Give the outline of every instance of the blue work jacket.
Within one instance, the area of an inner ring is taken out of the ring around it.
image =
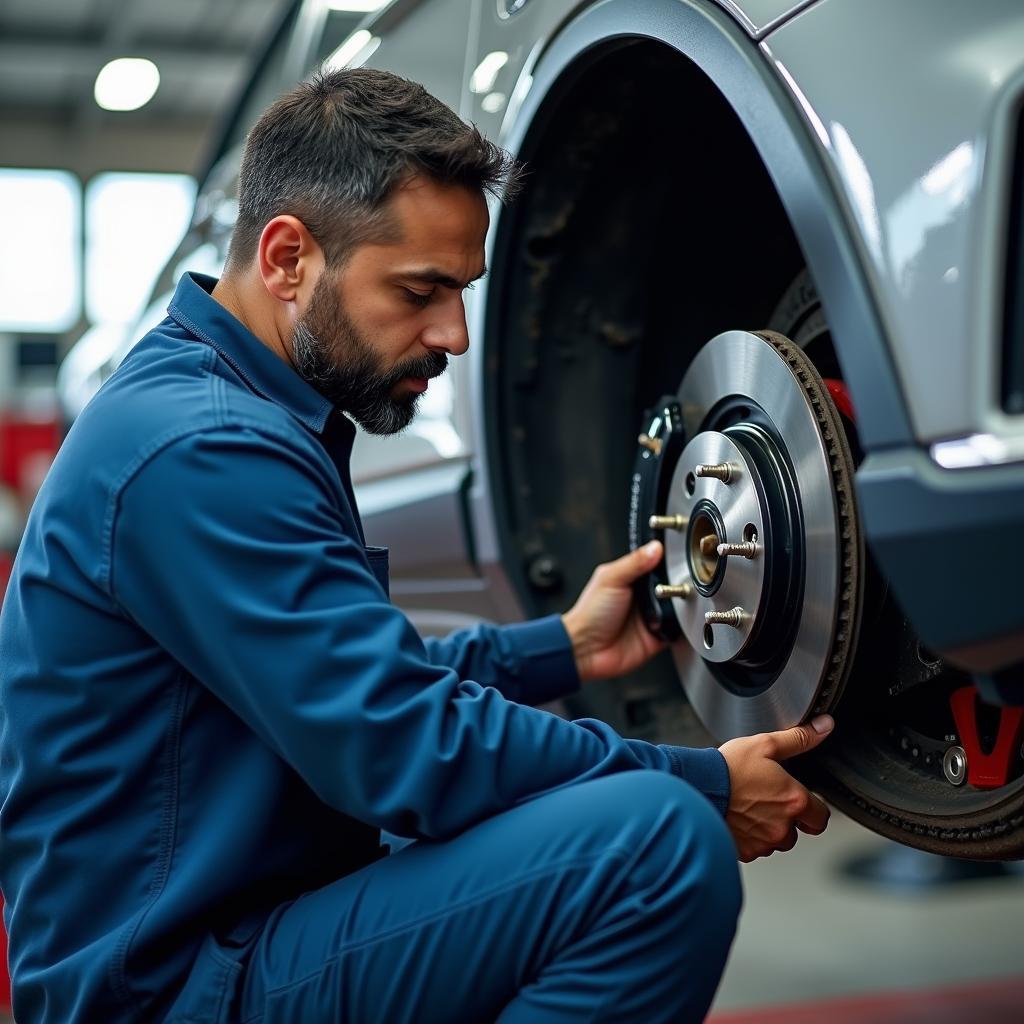
[[[560,618],[502,627],[481,626],[443,640],[421,639],[387,595],[382,551],[366,550],[347,468],[355,428],[211,296],[214,279],[185,275],[162,322],[142,339],[73,425],[31,512],[0,617],[0,865],[16,1012],[23,1024],[157,1020],[164,1016],[207,933],[244,943],[273,907],[381,857],[380,831],[441,840],[537,794],[608,773],[650,767],[682,775],[724,810],[729,777],[721,754],[626,741],[599,721],[569,721],[530,706],[573,691],[580,682]]]

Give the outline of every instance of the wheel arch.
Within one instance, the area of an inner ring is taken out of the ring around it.
[[[549,42],[529,71],[532,81],[501,141],[530,165],[542,154],[545,136],[597,68],[628,53],[649,57],[655,47],[677,53],[692,75],[698,75],[734,116],[757,156],[750,177],[767,176],[795,244],[810,268],[832,330],[837,355],[857,409],[861,440],[867,450],[884,449],[910,441],[910,429],[881,327],[841,204],[807,134],[807,124],[762,51],[723,12],[684,0],[606,0],[583,11]],[[530,602],[529,553],[507,557],[524,484],[510,467],[509,432],[519,430],[501,383],[509,373],[507,331],[511,294],[526,271],[513,250],[540,186],[528,177],[524,200],[500,212],[489,240],[490,283],[474,307],[474,335],[478,340],[474,366],[478,467],[473,516],[483,562],[498,563],[503,548],[515,591],[529,614],[552,609],[550,604]],[[748,269],[739,287],[757,287],[754,274]],[[721,327],[762,327],[763,323],[725,323]],[[741,244],[757,244],[757,230],[753,228]],[[775,254],[765,250],[761,257],[768,268]]]

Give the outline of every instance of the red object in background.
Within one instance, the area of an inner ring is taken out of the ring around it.
[[[706,1024],[820,1024],[824,1021],[834,1024],[963,1024],[966,1020],[989,1024],[1019,1024],[1024,1003],[1024,980],[1018,978],[992,979],[921,991],[895,991],[836,998],[800,1004],[791,1004],[760,1009],[752,1008],[714,1013]]]
[[[5,485],[15,491],[26,508],[33,499],[46,469],[61,444],[61,433],[58,419],[21,418],[10,411],[0,412],[0,486]],[[0,921],[0,1010],[10,1011],[11,1005],[10,982],[7,963],[7,935]],[[0,548],[0,604],[3,600],[13,565],[13,554]],[[0,911],[4,907],[0,896]]]
[[[0,1010],[9,1010],[11,1006],[11,1000],[10,983],[7,964],[7,936],[0,920]],[[13,558],[8,552],[0,550],[0,604],[2,602],[13,565]],[[3,908],[3,898],[0,894],[0,913]]]
[[[61,443],[60,425],[56,419],[32,419],[15,415],[9,411],[0,413],[0,481],[24,496],[30,482],[29,471],[31,464],[42,459],[52,459]]]

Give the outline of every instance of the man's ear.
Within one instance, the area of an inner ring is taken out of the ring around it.
[[[324,266],[323,251],[299,218],[289,215],[279,215],[268,222],[261,233],[257,255],[258,268],[265,287],[272,296],[282,302],[307,301]]]

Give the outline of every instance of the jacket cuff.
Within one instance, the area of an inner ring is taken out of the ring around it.
[[[580,689],[580,680],[570,641],[559,614],[505,626],[503,630],[518,663],[518,703],[536,705],[561,698]]]
[[[716,747],[698,749],[665,745],[663,748],[669,756],[672,766],[672,772],[692,785],[706,796],[724,818],[730,800],[731,788],[728,767],[724,757]]]

